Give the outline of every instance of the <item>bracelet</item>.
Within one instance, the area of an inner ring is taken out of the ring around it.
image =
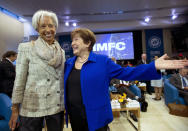
[[[11,107],[11,110],[18,110],[18,108],[16,107]]]

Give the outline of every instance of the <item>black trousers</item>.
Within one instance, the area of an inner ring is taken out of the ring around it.
[[[148,93],[152,93],[152,89],[150,81],[145,81],[146,85],[146,89]]]
[[[44,119],[46,122],[47,126],[47,130],[50,131],[61,131],[63,130],[64,120],[64,112],[62,112],[52,115],[41,117],[26,117],[20,116],[20,123],[18,131],[42,131],[42,129],[44,126]]]
[[[72,118],[70,115],[70,120],[72,131],[89,131],[87,121],[86,119],[79,119],[79,120],[76,118]],[[108,125],[105,126],[101,128],[96,130],[97,131],[107,131],[108,129]]]
[[[87,119],[86,115],[85,110],[84,108],[77,108],[69,107],[69,112],[68,112],[70,120],[72,131],[89,131],[88,126]],[[97,131],[107,131],[109,127],[108,126],[107,124],[106,126],[105,126],[101,128],[96,130]]]

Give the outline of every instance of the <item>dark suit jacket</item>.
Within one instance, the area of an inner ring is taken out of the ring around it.
[[[139,81],[141,82],[145,82],[146,83],[148,88],[147,87],[148,92],[151,92],[150,86],[151,87],[150,81]],[[137,66],[143,64],[144,64],[142,60],[142,59],[137,62]],[[150,61],[146,60],[146,64],[149,64],[149,62]]]
[[[138,61],[137,64],[137,65],[144,64],[142,60],[142,59]],[[150,61],[146,60],[146,63],[149,64],[149,62]]]
[[[12,96],[12,92],[14,84],[15,76],[15,66],[9,61],[7,59],[3,59],[0,63],[0,93],[4,93],[8,95],[10,97]]]
[[[173,74],[170,78],[169,80],[172,85],[173,85],[177,88],[179,89],[177,90],[183,90],[182,87],[182,83],[181,78],[179,74]],[[188,79],[188,75],[184,76]]]

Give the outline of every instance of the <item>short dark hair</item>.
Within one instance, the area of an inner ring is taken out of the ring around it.
[[[8,51],[4,53],[2,57],[2,59],[4,59],[8,57],[9,59],[9,57],[17,55],[17,52],[13,51]]]
[[[73,39],[76,34],[79,34],[82,39],[83,39],[84,43],[90,43],[90,45],[88,49],[90,51],[92,51],[94,45],[96,41],[96,38],[94,33],[90,30],[86,28],[78,28],[74,30],[71,32],[71,39]]]

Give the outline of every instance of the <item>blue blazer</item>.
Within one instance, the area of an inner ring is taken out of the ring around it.
[[[135,67],[128,67],[124,68],[119,65],[114,63],[111,59],[106,56],[96,54],[92,52],[90,54],[87,62],[83,64],[81,71],[80,77],[81,83],[81,88],[83,104],[84,104],[86,112],[88,125],[90,131],[94,131],[110,123],[113,119],[112,109],[111,107],[110,100],[110,96],[108,90],[110,82],[112,78],[115,78],[128,81],[131,80],[146,80],[157,79],[161,78],[161,74],[157,73],[157,71],[153,62],[149,64],[145,64]],[[65,109],[67,110],[66,100],[67,96],[66,97],[67,80],[71,71],[75,64],[76,56],[74,56],[66,61],[65,65],[64,84],[64,91]],[[68,122],[67,115],[66,113],[66,122]]]

